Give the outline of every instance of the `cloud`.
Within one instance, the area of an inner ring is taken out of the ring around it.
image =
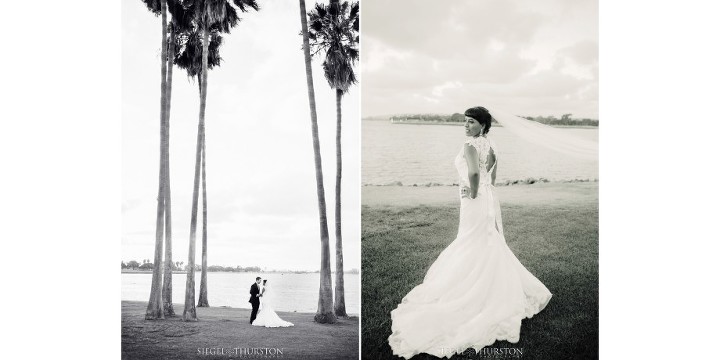
[[[209,73],[206,118],[206,159],[208,218],[209,264],[255,265],[279,268],[314,269],[319,268],[319,233],[314,159],[298,6],[296,2],[270,1],[260,11],[243,14],[243,20],[225,39],[221,52],[224,62]],[[159,147],[159,68],[160,19],[147,12],[143,3],[123,2],[122,31],[122,190],[123,202],[122,225],[122,249],[124,257],[141,259],[152,258],[155,237]],[[181,261],[187,260],[194,179],[199,102],[196,83],[189,81],[183,71],[175,68],[173,81],[170,136],[170,163],[172,200],[173,257]],[[359,124],[359,91],[354,86],[343,98],[343,139],[344,153],[343,202],[346,225],[345,243],[351,244],[359,239],[359,183]],[[323,78],[319,60],[313,63],[318,118],[329,219],[333,219],[335,159],[335,95]],[[360,253],[351,245],[346,247],[345,264],[349,267],[359,267]],[[200,250],[202,215],[199,211],[196,249]]]
[[[528,109],[535,113],[548,115],[566,106],[576,109],[586,116],[597,117],[597,100],[589,97],[598,91],[591,88],[597,86],[597,5],[592,1],[578,5],[571,1],[545,0],[531,3],[516,1],[455,1],[440,5],[426,0],[384,2],[371,0],[363,2],[362,46],[363,116],[416,112],[450,113],[462,110],[471,99],[501,99],[512,109]],[[517,99],[513,104],[508,97]],[[540,96],[540,101],[531,98]]]

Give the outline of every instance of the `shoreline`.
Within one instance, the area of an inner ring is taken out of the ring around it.
[[[431,121],[418,121],[396,120],[385,120],[390,122],[390,124],[411,125],[440,125],[459,126],[463,126],[465,123],[455,122]],[[543,124],[555,128],[566,128],[589,129],[598,129],[600,126],[582,125],[553,125]],[[495,122],[491,125],[494,127],[503,127],[503,125]],[[371,121],[383,121],[381,120],[368,120]]]
[[[208,271],[208,273],[241,273],[245,274],[249,273],[254,274],[313,274],[319,274],[319,271],[311,272],[295,272],[287,271],[289,272],[271,271],[254,272],[234,271]],[[139,270],[125,269],[121,269],[121,273],[140,274],[152,274],[154,270]],[[187,274],[187,271],[181,271],[173,270],[172,273],[175,274]],[[359,272],[345,272],[344,275],[359,275]],[[331,275],[335,275],[335,272],[332,272]],[[196,270],[196,273],[201,271],[200,270]]]
[[[313,312],[297,311],[279,311],[279,310],[275,312],[279,315],[306,315],[313,316],[317,313]],[[221,309],[242,311],[250,313],[252,309],[250,308],[235,307],[229,306],[210,306],[209,309]],[[125,304],[129,305],[147,307],[147,301],[131,300],[121,300],[121,304]],[[173,302],[174,309],[184,309],[184,303],[177,303]],[[357,317],[360,315],[354,313],[347,313],[350,318]]]
[[[497,181],[494,186],[498,187],[518,185],[529,185],[543,183],[550,183],[561,184],[576,183],[599,182],[599,179],[595,178],[557,180],[552,180],[544,178],[531,178],[509,180]],[[459,186],[459,183],[441,183],[433,182],[421,183],[405,184],[400,181],[394,181],[387,183],[363,183],[362,187],[371,187],[375,186],[386,187],[441,187],[445,186],[450,187],[455,187]]]

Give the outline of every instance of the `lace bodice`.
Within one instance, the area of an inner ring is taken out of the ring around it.
[[[479,185],[488,185],[492,184],[491,175],[496,162],[493,165],[488,171],[487,166],[487,159],[491,149],[494,151],[495,147],[490,140],[480,135],[479,137],[466,140],[455,159],[455,166],[458,171],[460,184],[462,186],[469,186],[468,169],[467,163],[464,154],[464,145],[469,144],[477,150],[479,165]]]

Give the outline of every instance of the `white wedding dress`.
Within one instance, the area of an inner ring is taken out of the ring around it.
[[[273,298],[274,294],[268,286],[265,286],[260,299],[260,307],[258,315],[252,324],[253,326],[276,327],[287,327],[294,326],[294,324],[290,322],[282,320],[275,312],[272,307]]]
[[[395,310],[391,311],[392,333],[389,338],[389,343],[395,355],[408,358],[420,353],[425,353],[440,357],[449,357],[472,347],[476,352],[500,339],[515,343],[519,340],[521,320],[535,315],[547,305],[552,295],[548,289],[521,264],[507,245],[504,236],[498,199],[491,181],[492,168],[487,170],[487,157],[491,148],[496,148],[483,136],[466,141],[478,151],[480,166],[479,190],[475,199],[461,198],[459,226],[457,237],[438,257],[428,270],[422,283],[409,292]],[[469,186],[467,163],[462,149],[454,161],[460,177],[460,187]]]

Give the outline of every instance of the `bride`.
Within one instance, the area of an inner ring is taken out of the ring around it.
[[[261,301],[259,314],[253,322],[252,326],[277,327],[287,327],[294,326],[293,323],[283,320],[276,314],[271,305],[274,294],[268,287],[267,280],[263,280],[263,288],[261,291],[260,301]]]
[[[531,317],[541,311],[548,303],[552,295],[549,290],[520,263],[507,245],[504,236],[500,209],[494,186],[498,160],[494,145],[486,137],[491,125],[492,116],[484,107],[474,107],[466,111],[465,135],[469,137],[454,161],[460,177],[460,216],[457,237],[438,257],[428,270],[422,283],[409,292],[395,310],[391,311],[392,329],[389,342],[394,354],[406,358],[422,353],[448,358],[469,348],[474,348],[476,352],[498,340],[506,340],[513,343],[519,342],[521,319]]]

